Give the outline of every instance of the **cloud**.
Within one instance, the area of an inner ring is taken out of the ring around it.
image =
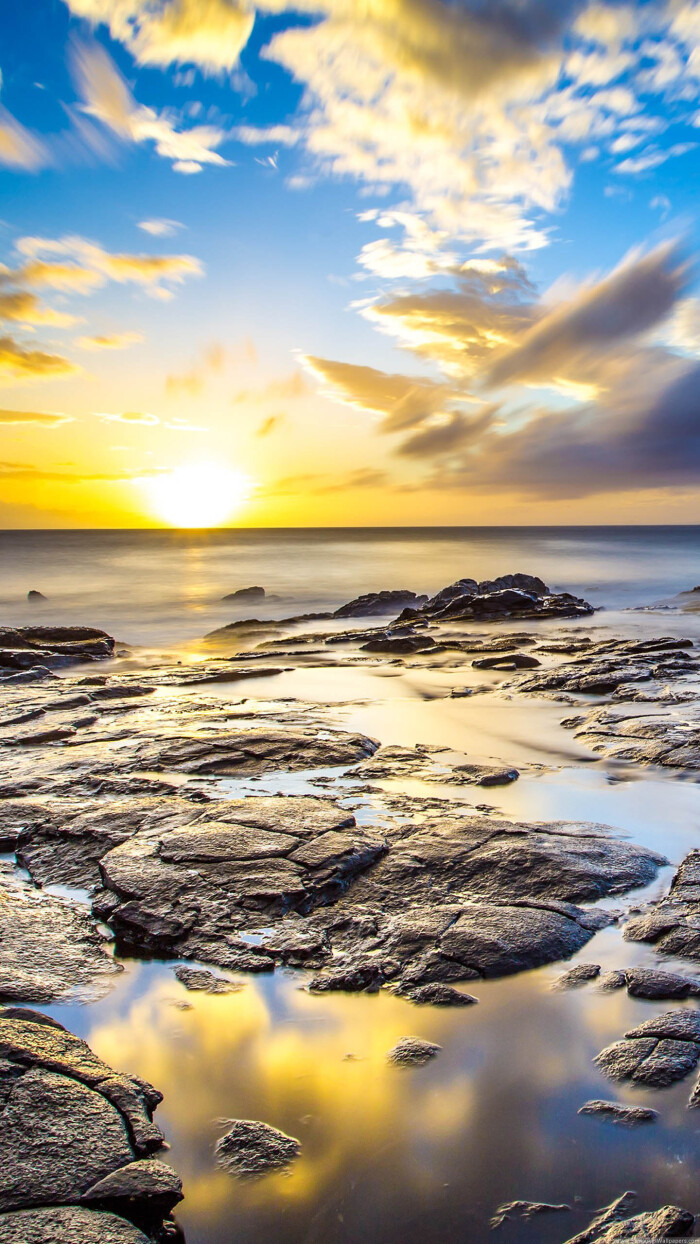
[[[690,283],[693,271],[677,242],[663,244],[647,254],[633,253],[610,275],[542,314],[509,349],[505,349],[491,365],[486,378],[487,385],[498,386],[520,382],[551,382],[559,379],[588,380],[601,360],[618,350],[621,344],[650,330],[667,316]]]
[[[261,438],[267,437],[274,431],[280,427],[284,420],[284,416],[280,415],[271,415],[261,421],[256,430],[255,435]]]
[[[164,218],[156,218],[138,222],[138,227],[152,236],[160,237],[165,236],[171,236],[177,232],[177,230],[184,227],[180,222]]]
[[[430,424],[405,439],[396,450],[400,455],[419,458],[428,457],[440,457],[445,454],[451,454],[455,449],[479,438],[492,422],[494,413],[493,409],[488,409],[470,420],[461,412],[454,412],[443,420]]]
[[[0,425],[37,425],[48,428],[54,428],[73,421],[73,417],[62,413],[34,412],[30,411],[0,410]]]
[[[156,296],[170,296],[170,286],[182,283],[187,277],[202,275],[203,269],[199,260],[187,254],[159,255],[108,252],[98,244],[78,236],[67,236],[57,239],[26,236],[18,240],[16,247],[23,261],[17,268],[0,273],[0,284],[11,281],[32,287],[46,286],[68,292],[87,293],[103,286],[109,281],[137,284]]]
[[[166,66],[173,63],[196,65],[205,72],[218,73],[236,66],[242,49],[247,42],[254,24],[254,10],[230,0],[105,0],[65,0],[75,16],[85,17],[95,25],[103,23],[108,26],[112,37],[123,42],[139,63]]]
[[[8,335],[0,337],[0,377],[9,380],[34,380],[75,374],[79,369],[66,358],[39,350],[28,349]]]
[[[105,422],[119,423],[134,426],[155,426],[160,422],[157,416],[151,414],[139,412],[127,412],[118,414],[110,413],[100,413],[97,417]]]
[[[430,416],[448,414],[454,401],[465,400],[453,386],[416,376],[386,373],[373,368],[309,356],[304,360],[311,373],[322,382],[323,390],[330,396],[354,408],[381,415],[380,431],[390,433],[403,431],[421,424]]]
[[[620,385],[600,402],[568,412],[535,411],[523,426],[509,432],[493,431],[474,449],[440,469],[431,480],[434,486],[487,491],[502,490],[533,496],[553,498],[592,496],[624,490],[683,487],[700,484],[700,426],[696,397],[700,383],[700,362],[682,362],[661,354],[634,361]]]
[[[205,346],[200,352],[199,358],[192,367],[185,372],[169,374],[166,378],[165,389],[168,397],[177,397],[184,393],[194,397],[201,393],[209,377],[222,371],[226,363],[227,353],[221,343],[214,341]]]
[[[140,332],[123,332],[113,334],[103,335],[83,336],[77,339],[75,344],[82,349],[93,351],[118,349],[123,349],[135,344],[143,342],[144,338]]]
[[[45,144],[36,136],[32,134],[13,117],[6,108],[0,106],[0,165],[24,171],[35,171],[48,164],[48,154]]]
[[[274,496],[293,495],[291,496],[327,495],[343,491],[350,491],[379,488],[385,490],[389,481],[388,472],[374,468],[358,468],[345,473],[325,474],[308,472],[288,476],[276,481],[271,490]]]
[[[176,171],[186,173],[199,172],[204,164],[225,165],[229,163],[215,150],[226,138],[225,131],[213,126],[197,126],[184,130],[178,128],[172,116],[138,104],[113,61],[99,44],[87,44],[76,41],[73,46],[72,65],[76,86],[83,100],[84,111],[107,127],[121,140],[137,144],[153,143],[157,154],[171,160]]]
[[[35,294],[25,290],[16,290],[0,294],[0,320],[36,326],[41,325],[63,328],[71,326],[78,322],[77,318],[67,313],[58,311],[42,304]],[[0,284],[3,275],[0,271]]]

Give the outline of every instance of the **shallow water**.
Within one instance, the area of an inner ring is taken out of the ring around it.
[[[671,1202],[700,1210],[696,1173],[700,1152],[700,1115],[686,1109],[691,1080],[661,1092],[613,1085],[597,1072],[592,1057],[635,1023],[674,1004],[636,1001],[623,992],[599,994],[593,984],[572,992],[551,991],[564,966],[556,965],[501,980],[465,984],[479,999],[478,1006],[455,1010],[416,1006],[387,994],[311,996],[302,989],[306,974],[288,970],[245,979],[242,991],[222,997],[190,993],[173,977],[172,964],[127,962],[125,974],[108,998],[87,1007],[47,1007],[115,1066],[150,1078],[166,1096],[157,1116],[172,1146],[171,1160],[184,1178],[186,1197],[177,1214],[189,1244],[261,1244],[273,1239],[288,1244],[418,1244],[458,1240],[481,1244],[492,1238],[488,1222],[499,1203],[517,1198],[570,1203],[572,1211],[503,1225],[503,1240],[557,1244],[585,1226],[593,1210],[631,1187],[640,1193],[640,1208]],[[520,781],[506,788],[460,790],[415,782],[401,790],[490,805],[513,819],[600,821],[663,853],[674,866],[698,840],[700,784],[602,761],[579,749],[586,763],[571,763],[572,737],[558,724],[567,707],[549,702],[512,703],[489,693],[466,700],[426,699],[411,690],[434,672],[408,671],[390,679],[362,671],[328,669],[322,674],[333,721],[380,735],[385,742],[441,741],[482,757],[525,765]],[[288,1172],[252,1182],[239,1182],[214,1167],[213,1146],[229,1118],[261,1118],[302,1140],[302,1155]],[[573,961],[601,963],[604,969],[656,961],[652,947],[624,942],[618,927],[598,933]],[[630,1132],[576,1113],[581,1104],[594,1096],[655,1107],[659,1122]],[[404,1035],[419,1035],[443,1046],[439,1056],[424,1068],[403,1070],[386,1063],[386,1052]],[[270,775],[256,782],[222,779],[212,783],[224,793],[313,790],[318,774]],[[318,681],[303,670],[294,675],[296,696],[318,698]],[[669,865],[638,897],[640,901],[663,894],[673,871]],[[372,797],[364,796],[363,820],[373,823]],[[607,899],[606,906],[619,907],[629,900]],[[665,958],[664,966],[693,972]],[[354,688],[362,701],[346,702]]]
[[[334,529],[168,531],[0,531],[0,615],[4,623],[85,622],[104,627],[124,642],[159,645],[178,643],[243,616],[274,617],[334,608],[363,591],[401,588],[430,593],[461,577],[490,578],[517,570],[539,575],[557,590],[570,590],[608,608],[643,605],[693,587],[700,579],[700,527],[673,527]],[[251,584],[265,587],[270,599],[246,608],[221,602],[221,596]],[[27,591],[38,590],[49,598],[46,604],[27,604]]]
[[[170,1158],[184,1179],[185,1199],[176,1212],[189,1244],[445,1244],[490,1242],[489,1219],[501,1202],[520,1198],[570,1204],[571,1211],[507,1223],[498,1230],[505,1242],[558,1244],[586,1226],[594,1210],[631,1187],[640,1193],[639,1209],[671,1202],[699,1211],[700,1113],[686,1110],[691,1079],[663,1092],[613,1085],[596,1071],[592,1057],[636,1022],[677,1004],[644,1002],[589,986],[567,993],[550,989],[566,964],[469,986],[479,1005],[455,1010],[416,1006],[388,995],[308,995],[302,971],[245,978],[242,991],[219,997],[188,992],[174,977],[172,964],[129,960],[113,992],[94,1005],[47,1007],[114,1066],[150,1078],[166,1096],[157,1117],[171,1144]],[[484,577],[522,568],[605,606],[594,618],[565,624],[567,630],[607,629],[612,635],[676,633],[700,638],[700,614],[625,612],[693,585],[700,577],[696,528],[434,532],[3,533],[1,621],[76,621],[101,625],[126,641],[152,649],[180,644],[190,660],[207,651],[200,636],[233,616],[217,599],[226,591],[258,581],[282,598],[249,612],[270,616],[335,605],[367,589],[407,586],[431,591],[464,574]],[[577,710],[550,700],[507,698],[499,688],[504,675],[461,667],[448,655],[381,667],[306,665],[274,677],[191,690],[191,697],[248,714],[289,696],[300,705],[325,705],[323,720],[397,744],[436,743],[468,752],[470,759],[520,766],[519,782],[490,790],[409,781],[380,783],[387,791],[488,805],[512,819],[598,821],[665,855],[670,863],[642,893],[604,902],[614,908],[662,894],[683,855],[700,841],[700,783],[667,772],[600,760],[559,724]],[[261,1119],[301,1139],[303,1152],[287,1173],[242,1183],[215,1168],[213,1144],[235,1117]],[[319,771],[211,782],[223,794],[315,791],[345,798],[363,824],[382,824],[381,797],[359,792],[351,776]],[[653,947],[624,942],[617,926],[598,933],[576,958],[608,968],[656,963]],[[593,1096],[652,1106],[661,1113],[657,1123],[631,1131],[576,1113]],[[435,1040],[443,1049],[428,1066],[404,1071],[386,1062],[386,1051],[405,1034]],[[29,586],[42,589],[52,600],[36,611],[22,600]],[[168,693],[160,691],[129,718],[134,727]],[[147,670],[152,655],[143,649],[121,668]],[[472,697],[449,699],[451,687],[473,687]],[[692,975],[692,965],[663,960],[663,966]]]

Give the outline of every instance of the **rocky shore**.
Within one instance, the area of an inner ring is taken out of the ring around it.
[[[103,998],[121,975],[124,955],[180,961],[178,978],[186,988],[215,995],[236,992],[237,984],[208,970],[258,974],[293,968],[311,995],[385,991],[424,1007],[469,1007],[482,982],[567,960],[616,923],[627,940],[692,963],[700,960],[700,849],[682,861],[666,895],[632,911],[636,891],[651,884],[669,859],[598,822],[516,819],[476,800],[518,781],[520,769],[439,744],[400,745],[347,728],[325,704],[288,696],[232,701],[226,684],[256,679],[267,685],[303,670],[436,671],[451,678],[444,697],[485,694],[516,705],[533,701],[567,705],[562,727],[592,759],[692,774],[700,767],[700,668],[693,640],[685,636],[620,637],[586,629],[592,606],[519,573],[484,583],[462,578],[429,599],[407,591],[364,594],[329,615],[232,624],[206,638],[203,661],[164,656],[148,666],[115,657],[115,639],[89,627],[32,627],[0,630],[0,847],[8,858],[0,864],[0,1142],[0,1243],[131,1244],[182,1239],[170,1215],[183,1194],[178,1177],[159,1157],[164,1139],[152,1119],[161,1094],[137,1078],[116,1074],[79,1039],[33,1007]],[[609,1079],[662,1088],[689,1075],[700,1059],[699,983],[691,976],[650,965],[601,974],[598,965],[579,964],[559,984],[686,1004],[642,1022],[597,1055],[596,1064]],[[232,1174],[256,1174],[294,1162],[300,1142],[260,1120],[231,1120],[211,1159]],[[621,1200],[570,1241],[607,1243],[648,1233],[688,1236],[693,1214],[671,1207],[631,1216]],[[581,1101],[580,1111],[632,1127],[655,1119],[656,1110],[600,1100]],[[388,1055],[397,1067],[419,1066],[440,1055],[440,1045],[407,1036]],[[534,1201],[501,1206],[498,1221],[536,1214]],[[283,788],[296,777],[302,793]]]

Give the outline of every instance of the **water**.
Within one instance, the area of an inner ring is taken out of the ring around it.
[[[56,623],[82,622],[104,627],[126,643],[160,646],[186,641],[238,617],[275,617],[334,608],[362,591],[402,588],[431,593],[460,577],[486,578],[518,570],[539,575],[556,590],[569,590],[609,609],[644,605],[694,586],[700,579],[700,527],[474,528],[423,528],[170,531],[7,531],[0,533],[0,616],[7,625],[49,620]],[[222,603],[221,597],[240,587],[263,585],[271,599],[245,608]],[[29,605],[25,595],[34,588],[49,598],[47,604]]]
[[[593,1066],[593,1056],[634,1024],[670,1007],[586,988],[568,994],[550,990],[563,965],[465,986],[480,1002],[458,1011],[415,1006],[386,994],[309,996],[302,971],[246,979],[242,991],[222,997],[187,993],[169,963],[129,961],[113,992],[94,1005],[46,1007],[117,1068],[147,1076],[166,1095],[157,1117],[171,1145],[169,1158],[182,1175],[186,1196],[176,1214],[191,1244],[493,1244],[559,1244],[586,1226],[594,1211],[631,1187],[640,1193],[639,1209],[674,1203],[699,1212],[700,1114],[686,1109],[692,1078],[663,1092],[613,1085]],[[594,601],[604,612],[566,626],[608,626],[615,634],[672,632],[700,636],[700,615],[626,612],[694,586],[700,579],[699,527],[619,528],[160,532],[7,532],[0,535],[0,609],[3,622],[70,621],[101,625],[124,641],[156,648],[186,644],[236,616],[272,616],[333,607],[363,591],[402,587],[432,591],[463,575],[483,578],[521,569]],[[510,787],[482,791],[403,782],[401,792],[487,803],[513,820],[596,820],[666,855],[670,863],[638,899],[659,897],[682,856],[700,841],[700,782],[594,758],[559,723],[572,710],[552,701],[506,700],[496,692],[503,675],[453,666],[446,657],[443,668],[298,668],[277,677],[194,692],[206,703],[247,698],[248,709],[290,696],[305,705],[327,705],[324,720],[395,744],[438,743],[467,751],[471,759],[520,765],[522,778]],[[233,1117],[261,1119],[301,1139],[302,1155],[289,1172],[241,1183],[215,1168],[213,1144]],[[600,932],[576,958],[611,968],[658,962],[652,946],[624,942],[618,926]],[[633,1132],[576,1113],[585,1100],[599,1097],[657,1108],[659,1122]],[[506,1223],[494,1238],[488,1222],[499,1203],[519,1198],[569,1203],[571,1212]],[[386,1051],[404,1035],[419,1035],[443,1046],[438,1058],[422,1069],[401,1070],[386,1063]],[[291,774],[255,782],[215,781],[222,794],[311,791],[318,774]],[[219,602],[224,593],[253,583],[265,586],[271,599],[244,612]],[[471,698],[448,699],[450,687],[473,682],[495,689]],[[371,796],[357,814],[363,824],[382,824]],[[39,588],[50,600],[37,609],[25,601],[28,588]],[[665,960],[662,966],[692,975],[693,964]],[[348,798],[348,781],[321,791]]]

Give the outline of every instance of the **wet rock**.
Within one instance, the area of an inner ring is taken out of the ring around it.
[[[345,992],[363,992],[374,993],[378,992],[385,979],[380,964],[374,963],[354,965],[325,972],[313,978],[309,983],[308,989],[310,993]]]
[[[241,669],[231,666],[211,671],[206,670],[192,677],[186,677],[181,680],[181,685],[186,686],[207,685],[233,682],[253,678],[260,678],[277,676],[288,671],[283,667],[261,666]]]
[[[637,1242],[689,1237],[692,1233],[695,1219],[693,1214],[674,1206],[665,1206],[658,1210],[628,1217],[629,1210],[637,1198],[635,1193],[628,1192],[615,1201],[598,1215],[587,1229],[568,1240],[565,1244],[617,1244],[621,1241]]]
[[[258,586],[250,586],[252,587],[242,588],[237,590],[224,596],[222,600],[226,602],[232,602],[245,603],[262,600],[266,595],[265,588]]]
[[[533,656],[518,652],[511,652],[498,655],[479,658],[472,661],[473,667],[480,669],[530,669],[539,667],[542,663]]]
[[[620,970],[612,970],[603,974],[598,981],[598,988],[603,991],[614,991],[621,988],[625,988],[627,983],[625,972]]]
[[[139,767],[175,769],[185,773],[233,775],[332,767],[351,765],[374,753],[379,743],[361,735],[338,731],[296,730],[276,730],[261,727],[247,731],[233,731],[212,737],[184,737],[176,741],[150,742],[136,747],[134,761]]]
[[[625,1034],[624,1038],[603,1050],[594,1061],[608,1077],[614,1080],[629,1080],[652,1087],[665,1087],[685,1077],[700,1061],[700,1011],[679,1010],[653,1017]]]
[[[135,1203],[146,1202],[150,1214],[159,1215],[161,1219],[168,1215],[182,1198],[182,1183],[175,1171],[157,1158],[147,1158],[133,1161],[109,1173],[94,1184],[83,1194],[81,1200],[85,1203],[94,1203],[117,1211],[121,1210],[128,1216]]]
[[[684,999],[690,996],[700,996],[700,984],[676,974],[648,968],[632,968],[624,971],[628,991],[632,996],[651,1000]]]
[[[567,990],[572,988],[576,988],[587,983],[596,978],[600,975],[600,965],[594,964],[577,964],[577,965],[559,977],[554,983],[553,987],[559,990]]]
[[[183,965],[175,968],[175,976],[188,990],[202,992],[210,994],[228,994],[240,991],[243,986],[240,983],[216,976],[208,970],[191,968]]]
[[[181,1195],[180,1181],[172,1170],[148,1154],[162,1147],[163,1137],[151,1118],[161,1095],[144,1081],[115,1073],[92,1052],[87,1044],[44,1016],[9,1009],[0,1011],[0,1101],[2,1112],[0,1135],[0,1240],[64,1242],[111,1240],[111,1215],[66,1210],[82,1200],[103,1208],[115,1208],[148,1231],[148,1237],[134,1233],[124,1220],[115,1218],[114,1239],[128,1241],[151,1238],[150,1226],[157,1228]],[[23,1217],[10,1211],[27,1210]]]
[[[570,1212],[571,1206],[567,1204],[563,1204],[517,1200],[500,1205],[489,1224],[492,1229],[496,1229],[511,1219],[518,1218],[528,1221],[537,1216],[554,1213]]]
[[[112,657],[116,641],[104,631],[88,627],[71,627],[30,626],[21,628],[0,627],[0,666],[10,670],[28,670],[38,665],[46,669]]]
[[[59,1001],[86,1001],[108,992],[122,966],[105,953],[104,942],[88,912],[82,908],[59,900],[41,892],[0,886],[0,1000],[45,1003]]]
[[[446,984],[434,983],[418,986],[404,986],[397,988],[395,992],[400,996],[420,1005],[454,1006],[459,1007],[469,1006],[477,1003],[478,999],[472,995],[458,990]]]
[[[615,1124],[622,1126],[632,1127],[652,1122],[658,1118],[658,1112],[650,1108],[625,1106],[620,1103],[596,1099],[586,1102],[578,1111],[578,1115],[593,1115],[608,1119]]]
[[[218,1164],[230,1173],[241,1176],[259,1176],[286,1168],[301,1153],[301,1145],[298,1140],[263,1122],[250,1120],[235,1120],[227,1133],[216,1142],[215,1151]]]
[[[667,896],[659,903],[642,914],[631,918],[624,927],[623,935],[627,940],[653,943],[658,951],[666,954],[700,960],[700,868],[700,850],[694,849],[685,857],[673,879]]]
[[[30,602],[39,602],[46,601],[47,597],[41,592],[37,590],[33,589],[28,591],[27,596],[27,600]]]
[[[148,1237],[126,1220],[113,1214],[75,1207],[51,1207],[0,1214],[0,1244],[149,1244]]]
[[[388,1060],[400,1067],[411,1067],[424,1065],[435,1057],[442,1047],[437,1044],[415,1037],[408,1036],[400,1039],[387,1055]]]
[[[427,598],[408,590],[393,590],[367,593],[356,598],[337,609],[332,616],[339,618],[361,617],[389,615],[407,606],[415,607],[425,602]]]
[[[361,645],[362,650],[372,653],[381,653],[402,655],[427,652],[436,647],[435,642],[431,637],[414,635],[396,636],[386,635],[388,636],[373,639]]]
[[[454,766],[453,775],[459,775],[459,779],[467,783],[486,787],[508,785],[519,778],[519,771],[513,768],[507,768],[498,766],[467,763]]]

